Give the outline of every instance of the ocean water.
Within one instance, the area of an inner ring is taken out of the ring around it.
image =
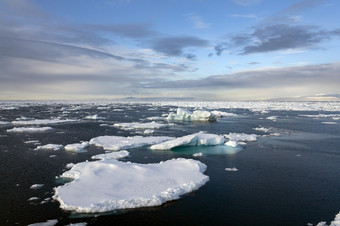
[[[331,222],[340,210],[340,116],[339,103],[333,103],[331,109],[328,103],[301,107],[287,108],[285,104],[275,103],[275,108],[270,108],[270,102],[262,111],[257,102],[249,107],[206,105],[207,109],[233,113],[238,116],[218,118],[216,122],[168,122],[164,119],[165,115],[176,110],[179,105],[175,103],[103,103],[99,104],[87,103],[11,103],[5,102],[0,104],[0,122],[7,122],[34,119],[74,119],[78,121],[39,126],[51,126],[53,130],[33,133],[15,133],[6,131],[15,127],[24,127],[10,123],[0,123],[0,225],[24,225],[56,219],[59,225],[82,222],[92,225],[306,225],[310,223],[314,225],[322,221]],[[52,199],[54,188],[61,184],[57,177],[65,172],[67,163],[77,163],[91,160],[91,156],[106,152],[101,148],[91,145],[82,153],[70,153],[63,149],[56,151],[34,150],[38,145],[53,144],[60,144],[64,145],[86,141],[98,136],[108,135],[123,136],[163,136],[180,137],[200,131],[216,134],[242,133],[258,135],[257,140],[234,148],[225,146],[207,146],[181,147],[165,151],[150,150],[147,146],[129,149],[130,157],[120,160],[141,163],[155,163],[175,158],[190,158],[198,160],[208,166],[205,175],[209,175],[209,181],[195,192],[184,195],[179,199],[154,207],[112,211],[107,213],[81,214],[59,209],[59,202]],[[156,129],[153,134],[145,134],[139,130],[124,130],[111,126],[115,123],[130,122],[152,122],[171,123],[168,127]],[[29,188],[35,184],[43,184],[42,188],[34,189]],[[101,119],[84,119],[97,114]],[[224,169],[234,167],[239,171],[227,171]],[[189,110],[194,110],[194,106],[187,105]],[[204,154],[194,157],[195,152]],[[264,128],[268,131],[258,130],[254,128]]]

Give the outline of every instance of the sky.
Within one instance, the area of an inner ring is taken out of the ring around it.
[[[81,99],[88,100],[97,99],[136,98],[170,98],[227,101],[270,100],[340,100],[340,0],[287,0],[283,1],[265,0],[79,0],[0,0],[0,100],[48,100]]]

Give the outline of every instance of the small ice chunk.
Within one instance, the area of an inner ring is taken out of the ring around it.
[[[0,121],[0,125],[5,125],[10,123],[11,122],[4,121]]]
[[[266,119],[274,121],[276,121],[278,116],[270,116],[266,118]]]
[[[154,130],[148,129],[143,132],[145,134],[153,134],[154,132]]]
[[[265,132],[267,132],[265,133],[269,132],[270,129],[263,127],[256,127],[258,128],[254,128],[254,130]]]
[[[230,141],[234,141],[236,142],[241,141],[245,141],[249,142],[250,140],[250,142],[258,140],[257,139],[257,135],[255,134],[236,133],[230,133],[226,135],[224,135],[227,139],[228,137]]]
[[[59,119],[34,119],[36,120],[20,121],[13,121],[10,123],[17,125],[39,125],[54,124],[67,123],[72,122],[76,122],[80,120],[75,120],[67,119],[63,120]]]
[[[37,197],[32,197],[30,198],[26,201],[30,201],[39,200],[39,198]]]
[[[199,157],[203,156],[203,153],[201,152],[197,153],[195,153],[194,152],[193,157]]]
[[[335,217],[335,218],[331,223],[329,226],[339,226],[340,224],[340,211]],[[322,221],[324,222],[320,222],[315,226],[328,226],[326,222]]]
[[[79,143],[69,144],[65,146],[65,150],[71,152],[79,153],[83,152],[87,152],[88,151],[84,149],[87,148],[89,146],[89,142],[81,142],[83,143]]]
[[[234,167],[232,168],[225,168],[226,172],[227,171],[235,172],[239,170],[238,169]]]
[[[154,121],[147,123],[140,123],[136,122],[130,123],[116,123],[112,126],[119,128],[127,130],[138,129],[157,129],[165,127],[167,127],[170,125],[166,124],[157,123]]]
[[[98,136],[100,137],[93,138],[90,140],[90,144],[91,144],[101,147],[106,150],[117,151],[117,150],[134,148],[139,147],[145,146],[146,145],[150,145],[166,141],[174,138],[170,137],[164,136],[157,136],[159,137],[153,136],[148,137],[136,136],[132,137],[112,136]]]
[[[94,115],[90,115],[85,117],[85,119],[97,120],[106,119],[103,117],[101,117],[96,114]]]
[[[28,144],[40,144],[40,141],[38,140],[28,140],[30,141],[26,141],[23,143]]]
[[[74,180],[62,186],[55,188],[55,195],[52,197],[59,202],[62,209],[85,213],[105,212],[120,209],[138,208],[143,207],[158,206],[168,201],[179,199],[180,196],[198,189],[208,181],[209,177],[203,174],[207,166],[194,159],[180,159],[174,159],[163,162],[151,164],[140,164],[128,162],[123,162],[115,160],[103,160],[78,163],[69,171],[64,172],[60,177],[74,178]]]
[[[57,155],[51,155],[48,157],[53,158],[57,157],[55,156]]]
[[[38,189],[44,186],[44,184],[34,184],[29,188],[32,189]]]
[[[12,133],[24,133],[29,132],[27,133],[42,132],[48,131],[54,129],[51,127],[14,127],[14,128],[6,130],[7,132]]]
[[[37,150],[46,150],[57,151],[63,148],[63,145],[57,144],[47,144],[42,146],[38,146],[34,149]]]
[[[119,159],[124,158],[128,156],[129,156],[129,152],[125,150],[121,150],[123,151],[115,152],[107,153],[103,154],[99,154],[91,157],[93,159],[105,160],[110,159]]]
[[[337,124],[337,122],[320,122],[323,124]]]
[[[68,163],[66,166],[67,170],[68,169],[72,168],[75,164],[73,163]]]
[[[169,150],[176,147],[185,146],[190,146],[211,145],[219,145],[223,144],[225,140],[224,139],[223,137],[215,134],[210,134],[202,132],[197,133],[181,137],[158,144],[154,145],[153,144],[150,148],[154,150]]]
[[[53,226],[57,224],[58,222],[58,220],[57,219],[54,219],[50,220],[45,221],[47,222],[43,222],[31,224],[27,225],[29,226]]]

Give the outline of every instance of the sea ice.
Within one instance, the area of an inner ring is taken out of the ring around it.
[[[278,116],[270,116],[266,118],[266,119],[274,121],[276,121]]]
[[[329,226],[339,226],[340,224],[340,211],[335,217],[335,218],[331,223]],[[320,222],[315,226],[328,226],[326,222]]]
[[[43,222],[31,224],[27,225],[29,226],[53,226],[57,224],[58,222],[58,220],[57,219],[54,219],[50,220],[45,221],[47,222]]]
[[[47,144],[42,146],[38,146],[34,149],[37,150],[50,150],[55,151],[59,150],[63,148],[63,145],[57,144]]]
[[[34,189],[38,189],[44,186],[44,184],[34,184],[29,188]]]
[[[165,127],[167,127],[170,125],[166,124],[157,123],[154,121],[147,123],[140,123],[136,122],[130,123],[116,123],[112,126],[119,128],[125,129],[125,130],[142,129],[157,129]]]
[[[203,156],[203,153],[201,152],[197,153],[195,153],[194,152],[193,157],[199,157]]]
[[[106,119],[103,117],[101,117],[96,114],[94,115],[90,115],[85,117],[85,119],[97,120]]]
[[[237,147],[238,146],[238,142],[233,140],[230,140],[224,144],[231,147]]]
[[[256,141],[257,139],[257,135],[255,134],[236,133],[230,133],[225,135],[223,135],[231,141],[239,142],[240,141],[245,141],[249,142]]]
[[[212,114],[218,117],[233,117],[238,116],[237,114],[225,112],[215,110],[210,112],[212,113]]]
[[[5,125],[10,123],[11,122],[4,121],[0,121],[0,125]]]
[[[83,143],[79,143],[69,144],[64,147],[66,151],[78,153],[85,152],[86,152],[88,151],[84,149],[87,148],[89,146],[89,142],[81,142]]]
[[[63,123],[76,122],[80,120],[75,120],[67,119],[63,120],[59,119],[35,119],[35,120],[17,121],[13,121],[10,123],[17,125],[39,125],[56,124]]]
[[[202,132],[197,133],[181,137],[158,144],[152,145],[150,148],[154,150],[169,150],[176,147],[185,146],[190,146],[211,145],[220,145],[224,143],[225,139],[221,136],[214,134],[210,134]]]
[[[226,172],[227,171],[235,172],[239,170],[238,169],[234,167],[232,168],[225,168]]]
[[[107,153],[103,154],[99,154],[91,157],[93,159],[105,160],[112,159],[119,159],[124,158],[128,156],[129,156],[129,152],[125,150],[122,150],[122,151]]]
[[[43,132],[48,131],[54,129],[51,127],[14,127],[14,128],[6,130],[7,132],[12,133],[28,133]]]
[[[101,147],[106,150],[117,151],[117,150],[134,148],[163,142],[174,138],[170,137],[164,136],[157,136],[159,137],[153,136],[148,137],[136,136],[132,137],[112,136],[98,136],[100,137],[93,138],[90,140],[90,144],[91,144]]]
[[[176,113],[170,112],[166,119],[170,121],[216,121],[217,116],[208,111],[197,110],[193,112],[183,108],[178,108]]]
[[[73,177],[73,181],[62,186],[55,188],[55,194],[53,198],[60,202],[60,208],[67,210],[72,210],[78,212],[87,212],[91,213],[112,211],[118,209],[123,209],[145,207],[158,206],[168,201],[179,199],[181,195],[194,191],[205,184],[210,178],[202,173],[206,171],[206,165],[198,161],[190,159],[173,159],[155,164],[140,164],[128,162],[122,162],[115,160],[103,160],[91,162],[84,162],[76,164],[72,169],[63,173],[60,177]]]

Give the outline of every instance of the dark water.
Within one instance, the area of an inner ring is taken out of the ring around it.
[[[86,222],[90,225],[305,225],[309,223],[316,224],[321,221],[331,222],[340,210],[340,124],[324,124],[320,122],[335,120],[327,118],[316,119],[299,115],[336,114],[340,112],[272,111],[268,113],[259,113],[238,109],[219,109],[227,112],[239,114],[238,116],[223,118],[211,123],[195,123],[189,122],[175,123],[172,127],[157,129],[153,135],[162,135],[178,137],[201,131],[217,134],[240,133],[267,135],[269,133],[253,130],[261,125],[282,136],[259,136],[257,142],[249,142],[234,154],[226,154],[217,147],[193,147],[179,148],[172,151],[152,151],[146,147],[130,149],[130,156],[125,161],[144,163],[152,163],[179,157],[198,159],[207,165],[206,173],[211,179],[197,191],[184,196],[178,200],[167,203],[159,207],[137,209],[97,215],[80,215],[61,210],[58,202],[52,201],[53,190],[58,184],[56,177],[64,173],[66,164],[90,160],[91,156],[105,151],[90,145],[88,152],[74,154],[63,151],[34,151],[36,145],[23,142],[37,139],[42,145],[52,143],[65,145],[89,140],[94,137],[104,135],[115,135],[126,136],[141,135],[133,131],[125,131],[113,127],[100,125],[121,122],[147,122],[146,118],[161,115],[176,107],[162,107],[149,104],[109,104],[102,106],[87,104],[26,104],[12,109],[2,106],[0,113],[0,121],[12,121],[21,116],[38,119],[49,119],[55,117],[66,119],[83,119],[78,122],[49,125],[55,129],[41,133],[9,133],[5,131],[14,127],[10,124],[0,126],[0,225],[23,225],[57,219],[59,225],[81,222]],[[106,119],[100,120],[83,120],[86,116],[96,114]],[[32,184],[45,184],[41,189],[29,189]],[[278,116],[277,121],[267,120],[266,116]],[[206,153],[200,157],[193,157],[192,154],[199,152]],[[224,169],[236,167],[238,172],[229,172]],[[38,197],[38,200],[28,201],[30,197]]]

